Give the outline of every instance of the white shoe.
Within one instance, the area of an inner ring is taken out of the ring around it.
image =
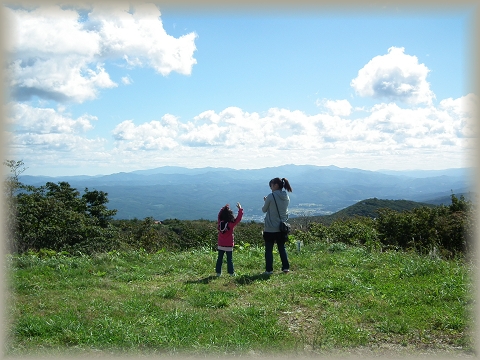
[[[220,277],[221,275],[221,273],[216,273],[216,277]]]
[[[262,274],[265,275],[272,275],[273,273],[273,271],[266,271]]]

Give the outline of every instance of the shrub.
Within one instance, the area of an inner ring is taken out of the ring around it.
[[[375,222],[373,219],[366,217],[355,217],[349,218],[335,220],[329,227],[320,223],[310,223],[309,232],[319,240],[329,243],[342,243],[350,245],[364,245],[370,249],[375,249],[379,248],[379,242],[378,233],[375,227]]]
[[[22,191],[16,196],[16,221],[13,235],[14,245],[13,252],[22,253],[30,249],[35,250],[46,248],[58,251],[76,251],[89,252],[104,251],[116,246],[117,233],[109,221],[117,210],[108,210],[105,205],[108,201],[106,193],[95,191],[91,192],[86,189],[83,196],[66,182],[56,184],[48,182],[44,187],[22,187]]]
[[[463,196],[459,199],[452,194],[452,206],[440,206],[432,208],[423,207],[399,213],[388,209],[380,209],[376,224],[381,242],[387,247],[396,247],[408,250],[414,250],[420,253],[427,253],[437,249],[446,256],[453,256],[465,253],[470,250],[475,230],[474,211],[472,204],[466,201]]]

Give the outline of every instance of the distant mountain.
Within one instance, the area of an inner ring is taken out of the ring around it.
[[[415,208],[424,207],[433,207],[437,205],[406,200],[388,200],[373,198],[370,199],[362,200],[335,213],[328,215],[309,217],[308,221],[319,222],[328,225],[334,221],[340,219],[353,218],[351,217],[360,216],[374,218],[378,216],[377,210],[385,208],[400,212],[405,211],[409,211]],[[291,219],[292,224],[302,224],[306,219],[302,217]]]
[[[233,169],[225,168],[215,168],[211,167],[201,168],[188,168],[172,166],[163,166],[165,167],[153,168],[155,169],[141,170],[134,171],[131,173],[143,175],[167,174],[176,174],[195,175],[202,174],[207,172],[216,171],[230,171]]]
[[[472,169],[449,169],[435,172],[427,176],[420,174],[416,178],[412,172],[394,172],[393,174],[332,166],[286,165],[282,166],[259,169],[236,170],[225,168],[206,168],[190,169],[179,167],[167,167],[101,176],[81,176],[51,177],[22,175],[19,180],[26,184],[37,186],[44,185],[47,181],[54,182],[66,181],[81,192],[86,188],[108,192],[109,208],[118,209],[116,219],[127,219],[151,217],[160,220],[174,218],[182,220],[195,219],[215,219],[220,208],[226,203],[235,204],[238,200],[245,209],[244,220],[262,221],[264,216],[261,210],[264,196],[270,192],[268,185],[269,180],[275,177],[286,177],[290,182],[294,191],[289,194],[291,200],[289,210],[291,217],[309,215],[326,215],[334,213],[364,199],[373,198],[422,202],[461,193],[468,193],[473,187],[473,180],[467,175]]]
[[[438,170],[412,170],[404,171],[382,170],[378,170],[378,172],[390,175],[397,175],[410,177],[417,178],[425,178],[445,175],[445,176],[468,177],[473,178],[475,174],[474,168],[452,168],[454,169]]]
[[[330,217],[342,218],[345,217],[362,216],[374,218],[378,215],[376,210],[383,208],[387,208],[396,211],[400,212],[424,206],[428,207],[432,207],[436,205],[406,200],[385,200],[375,198],[363,200],[353,205],[339,211],[334,214],[330,215]]]
[[[449,195],[442,196],[432,199],[427,200],[424,202],[428,204],[439,205],[445,205],[447,206],[451,204],[451,194]],[[466,193],[455,193],[455,196],[458,198],[462,196],[467,200],[475,203],[477,199],[476,198],[476,194],[473,192],[468,192]]]

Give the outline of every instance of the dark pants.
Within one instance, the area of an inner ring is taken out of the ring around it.
[[[266,271],[269,272],[273,271],[273,248],[276,241],[278,250],[282,264],[282,270],[289,270],[289,265],[288,258],[285,246],[285,243],[287,239],[287,235],[280,232],[274,232],[272,233],[268,232],[264,232],[263,236],[265,243],[265,257]]]
[[[233,260],[233,252],[231,251],[218,250],[218,256],[216,266],[216,273],[220,274],[222,271],[223,258],[225,253],[226,253],[227,263],[227,270],[229,274],[233,274],[234,273]]]

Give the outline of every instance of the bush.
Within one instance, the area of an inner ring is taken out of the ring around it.
[[[399,249],[418,252],[422,254],[431,253],[437,253],[445,257],[451,257],[468,253],[472,248],[473,241],[476,228],[474,209],[471,203],[465,200],[462,195],[459,199],[452,194],[452,204],[448,206],[424,207],[398,212],[387,208],[378,210],[378,217],[374,219],[360,216],[336,220],[328,226],[320,223],[311,223],[306,233],[302,235],[297,230],[295,237],[301,239],[305,242],[322,241],[329,244],[340,243],[356,246],[364,246],[369,250],[392,249]]]
[[[380,209],[376,224],[381,242],[387,247],[396,247],[407,250],[412,250],[422,253],[432,252],[438,249],[444,256],[453,256],[466,253],[470,250],[475,230],[472,204],[466,201],[463,197],[458,198],[452,195],[452,205],[430,208],[424,207],[398,213],[388,209]]]
[[[60,251],[79,251],[89,253],[108,250],[118,245],[116,232],[109,221],[117,210],[108,210],[104,204],[108,202],[106,193],[95,191],[91,192],[86,189],[83,196],[66,182],[56,184],[48,182],[44,187],[21,187],[21,192],[16,195],[16,221],[13,235],[14,245],[13,252],[23,253],[29,250],[38,250],[44,248]]]
[[[310,224],[309,231],[316,238],[329,243],[343,243],[349,245],[363,245],[370,249],[375,249],[379,248],[379,242],[378,233],[375,227],[375,222],[373,219],[366,217],[353,217],[355,218],[350,218],[335,220],[332,224],[328,226],[318,223]]]

